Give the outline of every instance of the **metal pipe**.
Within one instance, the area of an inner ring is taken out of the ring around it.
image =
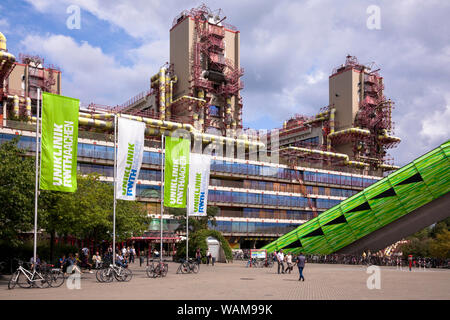
[[[14,100],[13,111],[13,115],[15,118],[19,118],[19,97],[16,95],[14,95]]]
[[[31,100],[28,96],[26,99],[26,118],[29,123],[31,120],[32,115],[31,106]]]
[[[231,99],[231,97],[227,97],[226,100],[226,109],[225,113],[226,120],[225,118],[226,127],[229,128],[232,122]]]
[[[396,170],[400,168],[399,166],[390,165],[386,164],[381,164],[377,166],[384,171],[387,171]]]
[[[289,146],[291,147],[280,148],[279,151],[290,149],[290,150],[299,151],[306,153],[317,154],[330,157],[339,158],[343,160],[343,164],[351,166],[364,167],[368,167],[371,165],[370,164],[362,162],[352,161],[349,160],[349,156],[347,154],[337,153],[327,151],[323,151],[319,150],[306,148],[297,147],[293,147]]]
[[[198,101],[205,103],[206,103],[206,100],[190,96],[185,95],[181,97],[176,99],[176,100],[172,102],[175,103],[183,99],[187,99],[191,100]]]
[[[166,113],[166,117],[164,118],[170,119],[171,114],[170,107],[170,77],[168,73],[166,73],[165,78],[165,95]]]
[[[169,90],[169,108],[170,116],[172,111],[171,109],[173,101],[173,85],[178,82],[176,81],[178,80],[177,76],[173,76],[170,81]]]
[[[330,136],[334,134],[335,130],[335,120],[334,122],[335,116],[335,107],[331,108],[330,113],[329,119],[330,131],[329,135],[327,137],[327,150],[330,151],[331,151],[331,138]]]
[[[380,140],[390,140],[394,142],[401,142],[401,138],[393,136],[389,136],[386,129],[383,129],[382,131],[382,135],[379,135],[378,138]]]
[[[161,120],[165,120],[166,101],[165,94],[165,72],[166,72],[165,68],[161,68],[160,70],[159,77],[159,106],[160,118]]]
[[[354,128],[350,128],[338,131],[337,131],[331,134],[331,132],[328,136],[330,139],[339,135],[351,133],[357,133],[363,135],[370,136],[371,134],[371,132],[370,131],[366,129]]]
[[[8,52],[4,51],[0,51],[0,60],[5,60],[9,62],[10,63],[14,63],[16,60],[15,56],[12,54]]]
[[[199,118],[199,127],[202,132],[204,131],[203,124],[204,126],[204,111],[203,106],[201,102],[198,102]],[[204,100],[204,92],[201,88],[198,92],[198,98]]]

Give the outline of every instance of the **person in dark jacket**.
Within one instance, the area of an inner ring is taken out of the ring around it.
[[[296,260],[299,271],[299,276],[300,274],[299,281],[301,280],[303,281],[305,280],[303,274],[303,270],[305,266],[306,259],[302,252],[300,253]]]

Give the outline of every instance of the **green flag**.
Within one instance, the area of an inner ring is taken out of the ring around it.
[[[186,200],[187,188],[189,177],[189,162],[190,140],[179,138],[166,137],[165,154],[165,164],[164,187],[164,207],[185,208],[186,206]]]
[[[75,192],[77,188],[76,172],[77,166],[78,124],[79,104],[79,100],[77,99],[51,94],[43,91],[42,96],[42,123],[41,164],[40,189],[68,192]]]

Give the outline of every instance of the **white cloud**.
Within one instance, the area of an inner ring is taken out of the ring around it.
[[[10,24],[9,23],[7,19],[5,18],[1,18],[0,21],[0,32],[4,33],[8,32]]]
[[[134,63],[131,67],[123,66],[112,57],[104,53],[101,48],[92,46],[86,42],[78,43],[71,37],[59,35],[48,35],[46,36],[28,36],[22,41],[22,45],[30,52],[36,52],[44,56],[47,60],[61,67],[63,75],[62,84],[63,94],[79,98],[84,102],[94,102],[107,105],[116,105],[127,100],[132,96],[144,90],[149,88],[149,75],[159,66],[160,62],[154,60],[155,53],[145,54],[153,51],[148,48],[142,48],[129,51],[128,55],[133,59]]]
[[[431,113],[431,115],[427,116],[421,121],[422,127],[421,134],[424,138],[428,140],[431,145],[437,143],[441,143],[450,138],[450,102],[448,99],[448,103],[444,110],[437,110]]]

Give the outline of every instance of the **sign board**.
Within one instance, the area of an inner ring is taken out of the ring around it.
[[[251,249],[251,258],[254,259],[266,259],[267,255],[267,250],[265,249]]]

